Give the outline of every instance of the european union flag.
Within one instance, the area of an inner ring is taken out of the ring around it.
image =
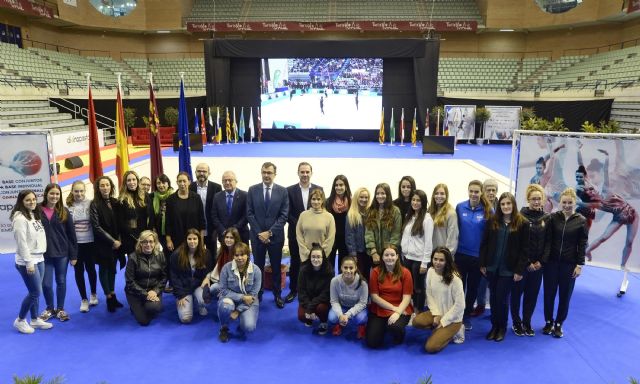
[[[178,123],[179,149],[179,171],[188,173],[190,181],[192,179],[192,173],[189,140],[188,119],[185,96],[184,95],[184,85],[183,80],[181,80],[180,89],[180,95],[178,112],[179,116]]]

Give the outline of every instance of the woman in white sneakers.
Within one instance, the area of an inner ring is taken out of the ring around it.
[[[67,197],[66,202],[71,216],[73,220],[78,246],[78,258],[77,262],[74,266],[76,284],[78,288],[81,298],[80,312],[88,312],[90,306],[94,306],[98,304],[97,293],[97,276],[94,257],[96,251],[93,230],[90,219],[90,210],[91,200],[85,198],[86,188],[83,181],[75,181],[72,185],[71,190]],[[84,276],[85,269],[88,276],[90,288],[90,298],[87,297],[86,286]]]
[[[28,290],[28,295],[23,299],[19,313],[13,325],[19,332],[27,334],[33,333],[34,329],[50,329],[53,325],[38,318],[39,297],[42,292],[42,284],[44,273],[44,254],[47,246],[45,233],[41,220],[41,212],[38,206],[35,193],[30,190],[23,190],[18,194],[17,201],[10,215],[14,237],[16,242],[15,265],[23,280]],[[30,324],[26,320],[27,312],[30,312],[31,318]]]

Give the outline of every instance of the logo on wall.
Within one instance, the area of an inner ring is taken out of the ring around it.
[[[13,170],[19,174],[23,176],[29,176],[37,174],[40,170],[42,166],[42,160],[40,156],[34,152],[29,150],[22,150],[14,155],[11,161],[8,165],[3,164],[0,159],[0,166],[7,167]]]

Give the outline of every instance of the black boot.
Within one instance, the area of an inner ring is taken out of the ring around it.
[[[122,308],[125,306],[120,302],[118,301],[116,296],[115,293],[112,296],[114,303],[114,307],[117,308]]]
[[[498,328],[498,330],[494,339],[494,341],[499,342],[503,341],[506,333],[506,328],[504,327],[500,327],[502,328]]]
[[[486,336],[486,340],[495,340],[496,336],[498,332],[498,327],[493,325],[490,331]]]
[[[112,312],[111,313],[115,312],[114,296],[107,296],[107,300],[106,301],[108,312]]]

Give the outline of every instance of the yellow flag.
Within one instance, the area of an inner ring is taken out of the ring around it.
[[[384,109],[383,107],[382,112],[380,125],[379,136],[379,142],[380,144],[384,144],[385,139],[384,122]]]
[[[119,87],[118,86],[117,94],[116,117],[116,173],[118,180],[118,186],[122,185],[124,173],[129,170],[129,162],[128,143],[126,129],[124,122],[124,111]]]

